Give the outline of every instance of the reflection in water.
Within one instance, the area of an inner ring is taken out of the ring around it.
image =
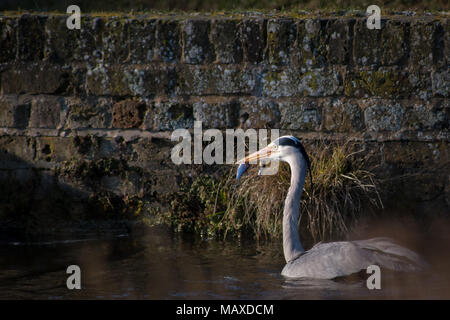
[[[285,279],[279,274],[284,265],[281,246],[278,242],[261,245],[250,243],[230,241],[194,241],[174,235],[163,228],[150,228],[144,235],[120,235],[107,239],[83,238],[73,240],[33,242],[0,242],[0,299],[191,299],[331,299],[450,298],[450,276],[447,272],[450,265],[448,227],[441,230],[425,235],[423,241],[416,240],[415,244],[427,241],[426,251],[402,238],[397,229],[395,234],[412,249],[417,249],[435,267],[424,274],[404,274],[392,273],[382,270],[382,290],[368,290],[361,276],[336,280]],[[73,264],[79,265],[82,272],[82,290],[67,290],[66,285],[66,268]]]

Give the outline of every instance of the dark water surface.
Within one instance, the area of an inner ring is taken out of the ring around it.
[[[382,271],[382,290],[367,290],[365,278],[344,279],[337,281],[291,280],[283,278],[280,274],[284,264],[280,243],[270,243],[262,245],[232,241],[204,241],[183,239],[162,228],[150,228],[146,233],[137,235],[119,234],[106,238],[81,237],[63,240],[24,242],[4,241],[0,243],[0,299],[380,299],[427,298],[450,299],[448,245],[443,246],[448,250],[444,260],[433,250],[432,262],[439,267],[421,274],[394,274]],[[66,269],[71,264],[80,265],[82,290],[68,290],[66,286]],[[442,248],[435,245],[436,252],[442,252]]]

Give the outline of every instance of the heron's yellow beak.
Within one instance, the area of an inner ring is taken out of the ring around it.
[[[237,164],[249,163],[256,164],[259,160],[263,160],[268,158],[274,151],[271,146],[268,146],[258,151],[253,153],[242,159],[238,161],[237,160]]]

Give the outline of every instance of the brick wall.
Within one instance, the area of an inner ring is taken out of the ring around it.
[[[299,16],[256,14],[163,16],[82,16],[81,30],[68,30],[64,15],[0,15],[0,172],[2,181],[20,181],[32,187],[31,200],[43,198],[56,185],[61,192],[81,200],[100,192],[109,192],[121,197],[148,198],[151,205],[164,203],[164,194],[177,188],[182,176],[193,176],[206,169],[198,166],[175,167],[170,161],[170,133],[177,128],[192,128],[195,120],[203,120],[203,128],[236,128],[241,116],[246,114],[245,128],[280,128],[282,133],[294,133],[308,144],[320,139],[356,140],[370,151],[386,176],[421,172],[416,192],[427,202],[440,197],[449,206],[449,97],[450,77],[448,67],[450,59],[449,19],[444,16],[391,16],[383,18],[381,30],[368,30],[364,16]]]

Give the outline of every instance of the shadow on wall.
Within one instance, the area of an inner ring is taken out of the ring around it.
[[[67,178],[77,177],[78,170],[101,170],[100,166],[101,162],[95,162],[90,168],[86,165],[73,169],[69,177],[63,169],[43,169],[34,167],[31,163],[0,149],[0,237],[25,237],[45,234],[60,235],[66,237],[71,233],[122,232],[127,231],[127,225],[135,218],[140,205],[136,199],[129,197],[122,197],[107,190],[95,189],[95,178],[89,183],[83,180],[82,175],[78,176],[79,189],[73,182],[63,181]],[[97,175],[103,172],[98,171]]]

